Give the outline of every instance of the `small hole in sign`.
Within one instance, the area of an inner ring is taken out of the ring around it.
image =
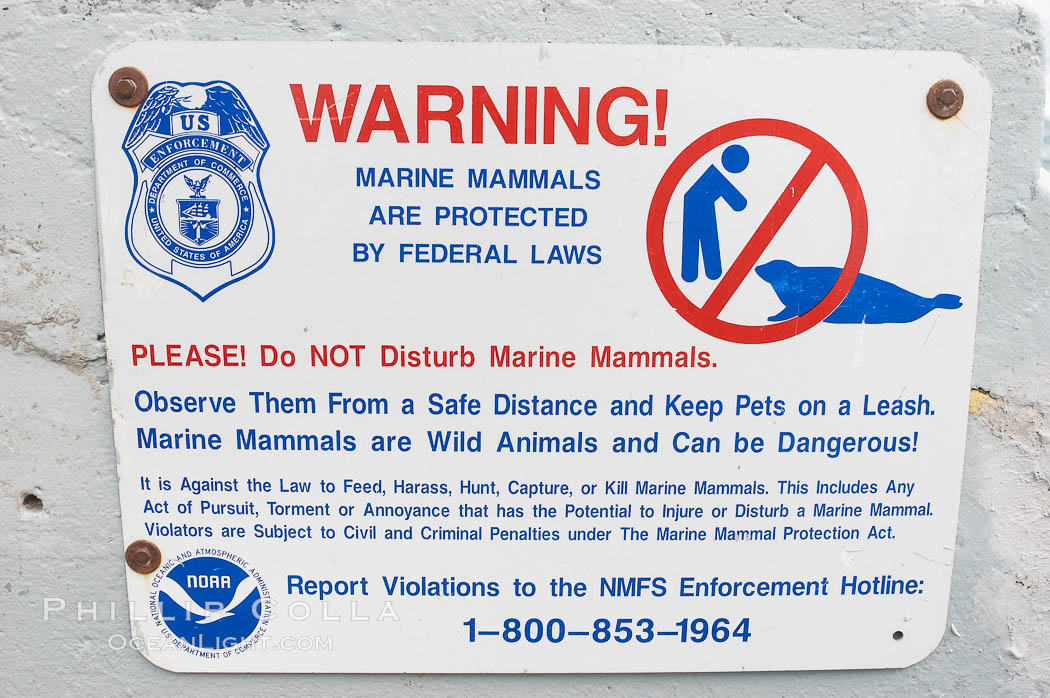
[[[23,495],[22,501],[22,505],[26,510],[33,511],[41,511],[43,507],[42,500],[36,495],[32,493],[27,493]]]
[[[898,630],[893,633],[892,636],[894,640],[899,640],[903,639],[904,635],[903,632]]]

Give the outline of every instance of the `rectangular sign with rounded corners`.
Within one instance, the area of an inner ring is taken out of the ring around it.
[[[188,672],[675,672],[902,667],[928,656],[944,634],[956,533],[976,314],[991,99],[989,84],[965,58],[948,53],[631,46],[236,42],[135,44],[106,58],[94,82],[93,102],[105,317],[133,642],[157,666]]]

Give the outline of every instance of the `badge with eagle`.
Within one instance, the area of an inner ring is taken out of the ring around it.
[[[267,263],[274,246],[274,226],[261,187],[260,168],[270,143],[240,92],[227,82],[181,83],[168,81],[154,85],[136,113],[122,145],[134,171],[134,188],[126,226],[126,242],[131,255],[145,270],[183,287],[203,302],[223,288],[254,274]]]

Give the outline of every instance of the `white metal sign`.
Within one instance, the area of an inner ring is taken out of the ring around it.
[[[939,643],[945,628],[955,539],[976,311],[991,94],[980,73],[957,54],[633,46],[281,43],[139,43],[105,59],[93,95],[106,331],[134,641],[152,662],[179,672],[582,672],[701,671],[899,667],[921,660]],[[151,88],[137,109],[122,107],[110,96],[110,75],[124,65],[142,71]],[[942,78],[958,83],[927,106],[927,91]],[[930,112],[963,102],[959,114],[943,120]]]

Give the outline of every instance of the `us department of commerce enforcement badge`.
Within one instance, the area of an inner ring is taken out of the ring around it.
[[[274,227],[260,184],[260,165],[270,144],[239,90],[226,82],[178,83],[169,81],[155,85],[139,108],[125,138],[123,148],[132,165],[136,179],[126,225],[126,242],[131,255],[144,269],[187,289],[203,302],[224,287],[250,276],[266,264],[274,247]]]

